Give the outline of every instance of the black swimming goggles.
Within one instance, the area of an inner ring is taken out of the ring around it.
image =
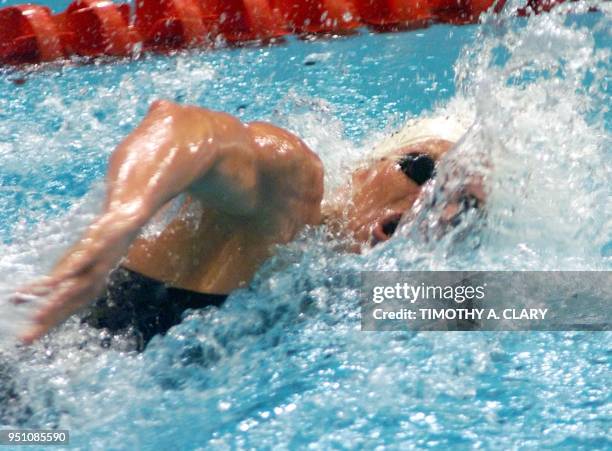
[[[414,152],[403,155],[398,161],[398,165],[404,174],[418,185],[421,186],[435,175],[435,161],[431,156],[423,153],[415,152]]]

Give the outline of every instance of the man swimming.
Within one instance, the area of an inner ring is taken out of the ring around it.
[[[323,167],[319,158],[297,137],[288,131],[265,122],[242,123],[228,114],[157,100],[137,128],[119,145],[110,158],[105,202],[102,211],[75,245],[63,257],[48,276],[18,293],[14,302],[27,302],[32,296],[46,298],[32,326],[21,338],[26,343],[31,343],[98,298],[83,319],[91,325],[116,331],[128,328],[139,331],[141,350],[151,337],[178,323],[185,309],[221,304],[231,290],[247,285],[258,268],[271,254],[273,246],[291,241],[302,228],[324,222],[340,224],[342,232],[360,246],[374,245],[391,237],[403,213],[412,207],[425,183],[434,176],[436,163],[454,144],[454,139],[446,139],[434,130],[419,137],[380,146],[375,159],[352,174],[352,183],[343,192],[345,204],[323,210]],[[180,213],[154,238],[139,236],[141,229],[157,212],[182,193],[186,194]],[[474,189],[470,195],[477,200],[483,201],[482,189]],[[454,216],[460,207],[450,205],[448,215]]]

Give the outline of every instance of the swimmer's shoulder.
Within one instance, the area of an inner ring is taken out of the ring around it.
[[[323,166],[321,161],[317,154],[300,138],[296,135],[288,130],[270,123],[261,121],[256,121],[246,124],[259,151],[259,157],[263,165],[269,170],[299,172],[305,172],[316,178],[323,178]]]
[[[254,121],[246,124],[246,125],[254,139],[256,140],[259,145],[267,146],[284,147],[284,150],[291,150],[292,147],[300,151],[305,151],[311,153],[316,157],[316,155],[297,135],[286,129],[264,121]]]
[[[290,202],[295,213],[301,210],[304,222],[309,223],[317,222],[320,212],[320,206],[323,196],[323,187],[324,171],[322,162],[316,153],[306,145],[303,140],[290,131],[267,122],[258,121],[247,124],[256,148],[258,160],[262,175],[266,178],[270,197],[280,196]]]

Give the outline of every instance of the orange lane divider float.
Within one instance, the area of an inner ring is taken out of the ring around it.
[[[292,32],[301,34],[306,33],[346,33],[362,25],[358,20],[359,15],[356,6],[352,0],[272,0],[272,7],[279,12]]]
[[[434,22],[454,24],[457,25],[476,23],[480,15],[491,7],[494,2],[490,0],[429,0]],[[505,0],[498,0],[494,7],[494,12],[499,13],[503,8],[505,4]]]
[[[74,0],[64,12],[53,16],[47,7],[32,5],[13,6],[0,9],[0,64],[14,64],[47,62],[76,55],[90,57],[105,55],[118,57],[131,55],[142,50],[165,51],[180,48],[212,45],[219,35],[230,43],[278,38],[290,32],[302,34],[322,33],[335,34],[351,33],[355,28],[365,25],[378,29],[415,28],[438,22],[456,24],[475,23],[482,12],[493,6],[494,0],[136,0],[133,14],[128,4],[116,4],[109,0]],[[528,8],[517,11],[519,15],[547,11],[566,0],[528,0]],[[501,10],[505,0],[496,2],[495,11]]]
[[[214,35],[220,34],[228,41],[233,43],[257,40],[267,40],[284,36],[289,32],[285,26],[282,18],[278,10],[274,9],[268,0],[200,0],[201,8],[213,15],[216,25],[213,30]]]
[[[406,27],[415,27],[422,26],[433,20],[433,15],[430,0],[354,0],[356,6],[361,20],[365,23],[377,29],[392,29]]]
[[[31,63],[51,61],[65,57],[64,46],[50,11],[47,7],[32,5],[21,5],[0,9],[0,62],[9,63]]]
[[[206,44],[211,29],[214,16],[209,14],[204,14],[198,3],[191,0],[136,0],[135,18],[134,25],[143,38],[144,48],[170,49],[174,48],[198,46]]]
[[[82,56],[97,56],[101,55],[120,56],[126,56],[131,54],[140,37],[131,32],[128,25],[130,12],[129,4],[118,4],[105,0],[75,0],[70,4],[65,12],[54,16],[54,20],[63,40],[64,46],[68,52]]]

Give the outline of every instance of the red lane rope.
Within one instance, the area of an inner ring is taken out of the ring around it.
[[[0,9],[0,64],[14,64],[46,62],[77,55],[91,57],[106,55],[119,57],[132,55],[137,49],[162,51],[195,46],[211,46],[219,35],[231,43],[278,38],[288,33],[309,34],[315,33],[334,34],[350,33],[356,28],[364,25],[379,29],[399,29],[423,27],[436,22],[457,24],[476,23],[480,14],[492,6],[495,0],[137,0],[133,15],[128,4],[116,4],[109,0],[74,0],[64,12],[53,16],[47,7],[34,5],[19,5]],[[519,16],[548,11],[554,6],[566,0],[528,0],[527,6],[518,11]],[[495,12],[501,10],[505,0],[496,3]]]
[[[66,56],[63,42],[52,18],[50,10],[46,7],[33,5],[20,5],[0,9],[0,62],[9,63],[31,63],[51,61]]]
[[[57,28],[62,32],[62,40],[66,49],[75,54],[85,56],[96,56],[101,55],[124,56],[130,55],[137,38],[129,30],[128,24],[129,20],[129,6],[116,4],[109,1],[89,0],[77,0],[70,4],[65,12],[54,17]],[[128,6],[127,18],[125,14],[125,6]]]

